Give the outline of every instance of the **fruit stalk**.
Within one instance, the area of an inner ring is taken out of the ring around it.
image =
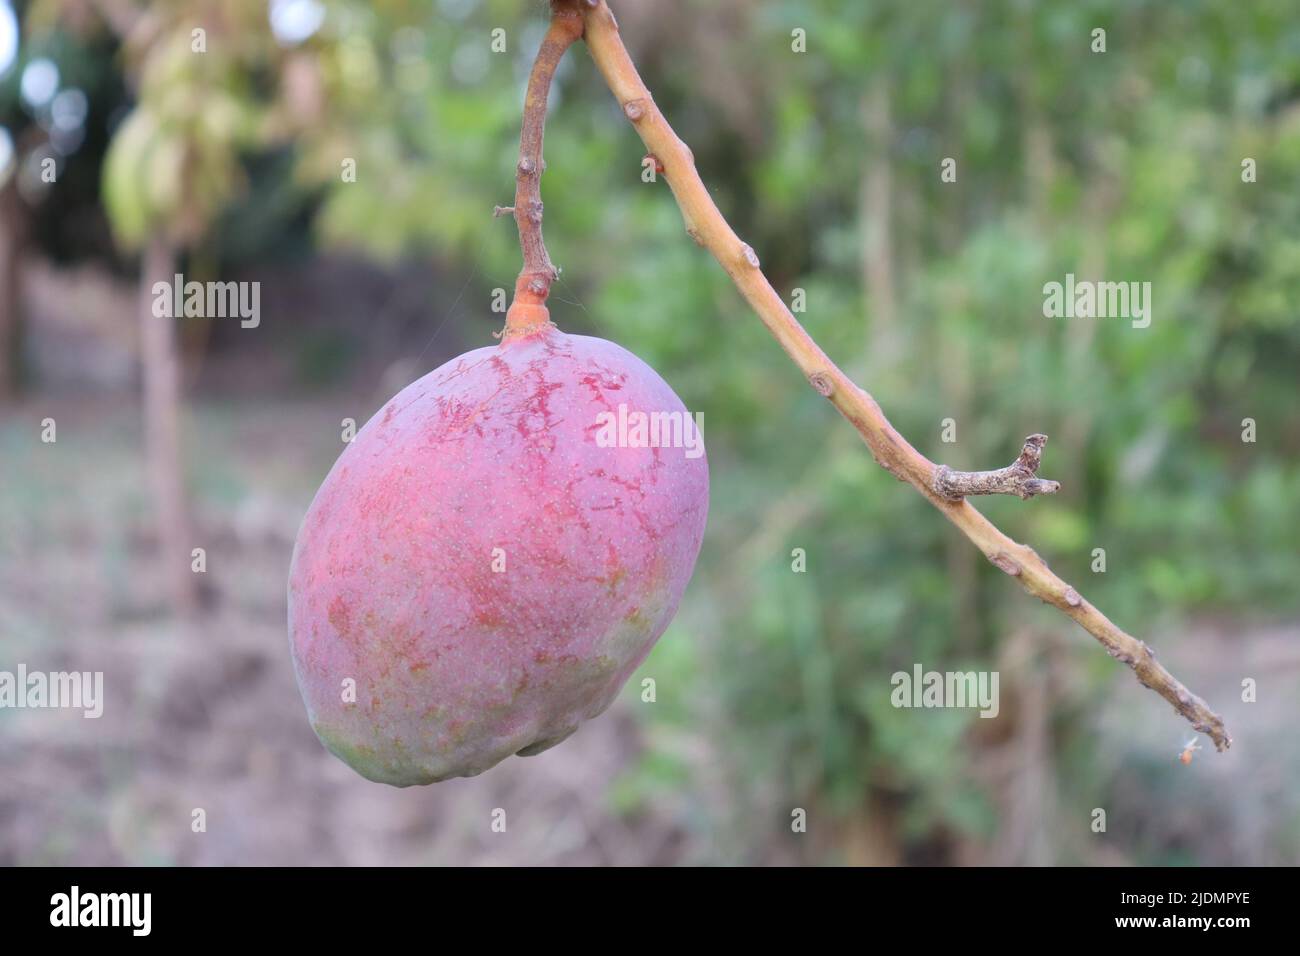
[[[688,234],[715,257],[774,337],[814,387],[854,426],[878,463],[898,479],[909,483],[980,549],[994,565],[1017,581],[1027,592],[1062,611],[1099,641],[1109,654],[1132,668],[1140,682],[1166,699],[1197,731],[1207,734],[1221,752],[1232,743],[1221,718],[1158,662],[1150,646],[1119,628],[1050,569],[1031,547],[1013,541],[948,484],[953,475],[917,451],[890,423],[873,397],[850,380],[830,359],[802,327],[764,275],[755,252],[736,235],[718,209],[695,168],[693,155],[657,108],[621,40],[617,23],[605,0],[582,0],[583,36],[601,74],[650,153],[655,157],[681,210]]]
[[[566,51],[583,33],[583,20],[577,10],[561,2],[552,3],[552,18],[533,65],[527,86],[521,130],[519,158],[516,169],[516,194],[512,211],[517,224],[523,257],[523,267],[517,279],[514,298],[507,314],[504,334],[507,338],[549,325],[549,313],[545,304],[552,283],[560,272],[553,264],[544,243],[542,230],[543,206],[540,191],[540,179],[544,169],[543,142],[550,87],[558,64]],[[505,209],[498,207],[497,214],[505,213]]]

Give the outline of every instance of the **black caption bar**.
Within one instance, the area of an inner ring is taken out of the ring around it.
[[[578,924],[578,935],[595,944],[595,932],[649,933],[689,931],[694,935],[726,934],[729,939],[769,932],[776,921],[798,931],[851,929],[868,940],[876,930],[932,941],[969,939],[1162,938],[1183,942],[1195,936],[1228,944],[1258,930],[1276,931],[1290,920],[1283,914],[1295,873],[1290,870],[1234,869],[1087,870],[1075,869],[817,869],[624,870],[272,869],[40,869],[0,870],[0,921],[7,944],[77,935],[77,944],[166,942],[215,944],[284,939],[295,943],[372,944],[406,933],[432,941],[465,931],[488,940]]]

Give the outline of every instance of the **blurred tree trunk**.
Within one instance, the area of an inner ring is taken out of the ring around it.
[[[867,359],[876,369],[896,357],[898,344],[897,307],[894,280],[892,202],[893,184],[892,153],[894,133],[888,87],[885,82],[876,82],[862,100],[861,108],[869,154],[860,188],[860,219],[862,234],[862,260],[863,282],[872,323],[867,342]]]
[[[20,354],[22,342],[22,325],[19,264],[26,233],[26,216],[24,206],[18,194],[15,174],[0,191],[0,401],[16,397],[20,384]]]
[[[175,262],[175,251],[166,239],[154,236],[145,247],[141,270],[140,307],[144,392],[143,401],[150,484],[153,491],[159,543],[170,600],[176,614],[191,616],[198,608],[197,577],[191,569],[193,538],[185,493],[180,434],[181,402],[181,365],[177,343],[176,319],[170,315],[156,316],[152,286],[160,280],[171,286]]]
[[[964,279],[942,291],[937,347],[941,374],[940,390],[948,413],[959,420],[977,414],[974,361],[971,355],[971,341],[953,319],[963,322],[973,313],[972,290]],[[979,599],[979,570],[976,553],[957,537],[947,536],[945,546],[947,564],[954,601],[953,627],[956,647],[961,653],[974,653],[982,635],[989,633],[989,619],[982,614]],[[936,215],[942,222],[937,242],[941,255],[951,261],[957,260],[968,237],[970,194],[969,189],[954,189]],[[976,69],[964,55],[953,61],[947,84],[946,107],[951,127],[960,131],[962,118],[973,107]],[[968,461],[978,460],[979,446],[967,446]],[[957,159],[964,139],[959,137],[951,144]],[[959,174],[974,180],[976,171],[973,165]],[[974,435],[974,427],[965,432],[968,439]]]
[[[1089,210],[1092,221],[1081,227],[1083,231],[1079,278],[1094,281],[1104,281],[1108,261],[1107,232],[1118,194],[1103,170],[1097,170],[1086,184],[1084,208]],[[1081,487],[1088,439],[1093,427],[1094,409],[1090,402],[1072,402],[1068,407],[1062,427],[1060,479]],[[1071,319],[1066,331],[1065,362],[1069,382],[1080,384],[1071,386],[1071,394],[1096,375],[1098,366],[1095,344],[1098,322],[1096,316],[1082,316]]]

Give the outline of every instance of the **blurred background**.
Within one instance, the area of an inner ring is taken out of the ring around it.
[[[557,749],[466,779],[400,791],[362,780],[317,744],[294,685],[285,630],[285,581],[296,527],[342,444],[343,419],[363,423],[393,392],[461,351],[492,343],[494,288],[511,289],[520,262],[514,223],[490,214],[511,201],[524,82],[547,18],[534,0],[36,0],[0,0],[0,670],[103,670],[106,713],[0,709],[0,864],[1294,864],[1300,861],[1300,465],[1300,326],[1300,23],[1292,1],[839,3],[772,0],[617,0],[625,41],[726,214],[787,300],[803,289],[806,327],[922,452],[961,469],[1004,466],[1034,430],[1050,434],[1043,474],[1064,483],[1053,499],[984,499],[979,507],[1129,631],[1148,640],[1175,674],[1224,714],[1236,745],[1177,762],[1191,728],[1075,625],[1017,589],[920,498],[874,465],[854,433],[800,377],[709,256],[686,237],[666,184],[641,182],[642,147],[579,43],[559,69],[546,140],[546,240],[564,274],[550,301],[559,326],[616,340],[652,364],[705,422],[714,494],[704,552],[677,619],[614,707]],[[153,317],[142,275],[261,283],[261,322]],[[890,674],[929,669],[999,671],[1001,714],[892,708]],[[1152,282],[1153,322],[1044,318],[1042,285],[1065,277]],[[191,548],[206,549],[206,572],[190,571]],[[496,807],[508,810],[507,834],[489,828]],[[957,182],[939,181],[947,157],[957,159]]]

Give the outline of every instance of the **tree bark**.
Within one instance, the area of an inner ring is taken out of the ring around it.
[[[21,382],[21,370],[20,355],[23,333],[19,263],[26,234],[26,214],[16,188],[16,176],[11,176],[9,183],[0,190],[0,401],[17,398]]]
[[[172,609],[181,616],[191,616],[198,608],[197,578],[191,568],[194,543],[184,485],[180,427],[182,404],[181,362],[177,342],[176,319],[169,315],[155,315],[153,284],[161,280],[171,285],[175,262],[175,251],[164,237],[151,238],[144,251],[141,272],[140,305],[144,412],[149,480],[153,495],[160,553]]]

